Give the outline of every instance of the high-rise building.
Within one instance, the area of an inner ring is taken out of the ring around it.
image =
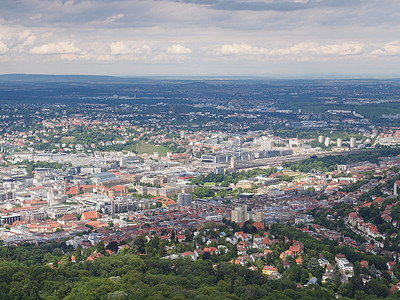
[[[234,172],[236,171],[235,158],[236,157],[232,157],[230,163],[233,173]]]
[[[226,172],[225,171],[224,167],[215,167],[214,170],[214,174],[221,175],[222,175]]]
[[[183,206],[191,206],[192,204],[192,194],[188,193],[179,193],[178,196],[178,205]]]
[[[356,145],[356,138],[355,137],[351,137],[350,140],[350,148],[354,148]]]
[[[318,138],[318,142],[321,143],[325,142],[324,141],[324,136],[320,135]]]
[[[330,145],[331,139],[328,137],[326,137],[325,140],[325,146],[328,147]]]
[[[235,208],[231,213],[231,221],[238,223],[243,223],[249,220],[248,218],[247,209],[247,205],[243,205],[245,206]]]
[[[127,157],[123,157],[125,156],[121,157],[120,162],[120,167],[126,167],[127,165]]]
[[[253,214],[253,220],[256,222],[264,222],[265,218],[265,212],[263,211],[255,211]]]
[[[338,138],[337,141],[337,145],[338,147],[342,147],[342,139]]]
[[[268,140],[261,140],[261,150],[272,150],[273,146],[272,145],[272,141]]]
[[[242,147],[243,143],[243,138],[239,136],[237,138],[236,136],[235,142],[237,146]]]
[[[183,130],[181,130],[180,132],[180,136],[183,140],[186,136],[186,132]]]

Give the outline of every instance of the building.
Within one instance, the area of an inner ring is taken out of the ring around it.
[[[354,148],[356,145],[356,138],[355,137],[351,137],[350,140],[350,148]]]
[[[188,153],[176,153],[171,155],[170,158],[171,161],[177,161],[181,163],[189,163],[191,158],[191,155]]]
[[[221,175],[223,175],[225,172],[225,168],[223,167],[215,167],[214,170],[214,174]]]
[[[281,274],[279,273],[277,268],[273,266],[264,266],[262,272],[262,273],[266,275],[271,279],[279,279],[281,276]]]
[[[0,201],[10,200],[11,199],[15,199],[15,193],[9,189],[7,190],[5,190],[1,189],[0,192]]]
[[[265,212],[263,211],[256,211],[254,212],[253,213],[252,219],[256,222],[260,222],[263,223],[265,220]]]
[[[209,155],[202,155],[201,157],[201,161],[206,163],[210,163],[217,164],[230,163],[232,158],[232,155],[230,154],[211,154]]]
[[[325,146],[328,147],[330,145],[331,139],[328,137],[326,137],[325,140]]]
[[[57,219],[67,214],[75,214],[76,212],[76,210],[72,207],[68,205],[54,205],[46,209],[46,212],[49,218],[56,219]]]
[[[179,193],[178,196],[178,205],[183,206],[191,206],[192,204],[192,194],[188,193]]]
[[[7,215],[1,216],[1,226],[3,226],[5,224],[12,224],[16,221],[20,221],[21,219],[21,215],[19,214],[15,214],[11,215]]]
[[[241,223],[248,221],[247,205],[243,205],[245,206],[235,208],[231,213],[231,220],[232,222]]]
[[[39,220],[45,220],[47,216],[47,214],[44,210],[38,209],[39,210],[34,210],[22,211],[21,214],[21,219],[24,220],[34,221]]]
[[[82,213],[81,220],[91,220],[95,221],[100,218],[101,218],[101,214],[99,212],[95,211],[90,211]]]
[[[95,185],[103,185],[118,181],[118,179],[116,175],[110,172],[106,172],[102,173],[92,174],[92,180]]]
[[[340,253],[335,256],[335,260],[339,269],[342,274],[348,277],[352,277],[353,275],[353,266],[347,259],[343,254]]]
[[[272,150],[273,146],[272,141],[268,140],[262,140],[261,143],[261,150]]]

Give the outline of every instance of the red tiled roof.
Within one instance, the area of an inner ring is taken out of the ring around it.
[[[101,214],[99,212],[95,211],[88,211],[90,212],[86,212],[82,213],[82,217],[81,218],[82,220],[97,219],[101,217]]]
[[[265,227],[263,223],[261,222],[257,222],[253,223],[253,225],[254,226],[259,230],[260,229],[264,229]]]
[[[67,214],[63,216],[59,219],[62,220],[74,220],[78,218],[74,215],[72,214],[71,214]]]
[[[33,187],[29,187],[27,188],[31,191],[37,190],[44,189],[47,187],[41,186],[37,186]]]
[[[126,187],[122,185],[117,185],[119,186],[115,186],[111,187],[111,190],[113,190],[117,192],[120,192],[125,190],[126,188]]]
[[[98,228],[102,228],[110,226],[109,225],[100,221],[90,221],[85,224]]]

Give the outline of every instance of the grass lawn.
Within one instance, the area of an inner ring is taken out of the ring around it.
[[[147,143],[139,143],[135,145],[129,145],[127,146],[122,150],[134,152],[138,154],[146,153],[153,154],[154,152],[158,152],[161,156],[166,156],[167,152],[171,152],[172,151],[168,148],[163,146],[159,146]]]
[[[75,138],[75,136],[64,136],[66,137],[62,137],[61,140],[62,143],[69,143],[74,142]]]

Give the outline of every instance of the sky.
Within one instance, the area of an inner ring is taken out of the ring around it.
[[[265,76],[269,75],[334,74],[358,74],[365,75],[384,74],[400,75],[400,0],[164,0],[0,0],[0,73],[131,75],[224,75],[228,76],[245,75]]]

